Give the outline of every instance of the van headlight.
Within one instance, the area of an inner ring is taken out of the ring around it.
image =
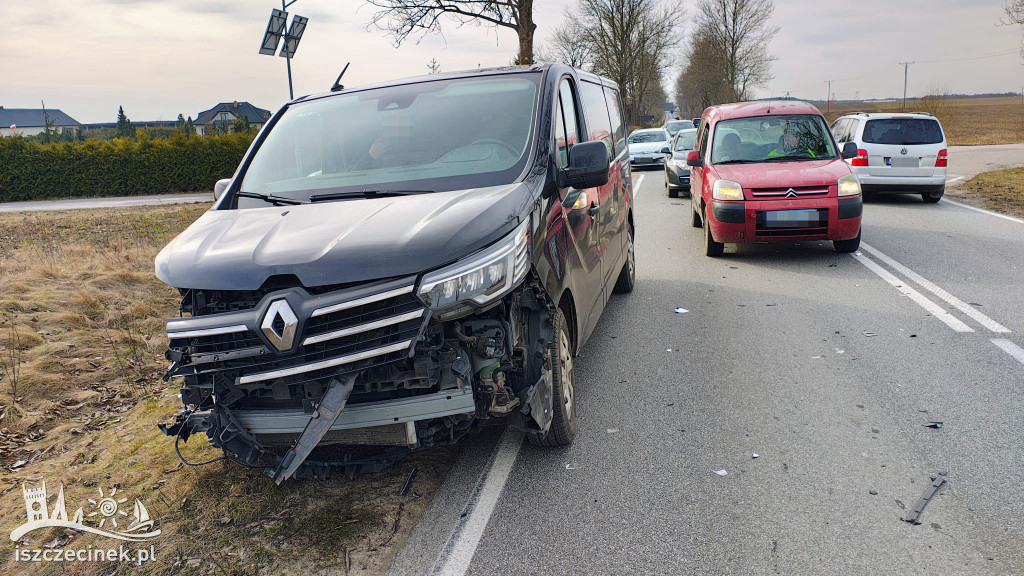
[[[530,221],[528,217],[516,230],[497,243],[477,254],[457,262],[445,268],[426,274],[420,284],[418,297],[442,319],[455,317],[474,308],[485,306],[509,293],[527,274],[530,264]]]
[[[712,192],[712,198],[717,200],[734,201],[739,201],[744,200],[741,184],[731,181],[719,179],[714,182]]]
[[[838,178],[838,197],[853,196],[861,194],[861,187],[857,174],[851,173]]]

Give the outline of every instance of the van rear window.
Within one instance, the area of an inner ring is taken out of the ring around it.
[[[867,143],[899,145],[934,144],[943,142],[943,135],[939,123],[932,119],[904,118],[868,120],[864,130],[863,140]]]

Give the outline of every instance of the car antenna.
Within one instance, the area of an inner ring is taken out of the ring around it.
[[[341,80],[350,64],[348,61],[343,69],[337,78],[334,84],[329,91],[334,92],[344,90],[344,85],[340,84]]]

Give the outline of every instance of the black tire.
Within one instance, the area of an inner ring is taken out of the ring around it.
[[[631,223],[627,223],[628,229],[626,261],[621,270],[613,290],[616,293],[628,293],[632,292],[635,284],[635,265],[634,242],[634,231]]]
[[[929,193],[923,193],[922,198],[925,203],[936,203],[940,201],[944,194],[945,186],[937,192]]]
[[[576,416],[573,361],[573,343],[563,310],[557,309],[553,321],[553,333],[556,340],[548,345],[547,360],[550,364],[552,373],[552,396],[553,414],[549,429],[546,433],[532,432],[526,435],[532,445],[550,447],[567,446],[572,443],[576,433]]]
[[[847,240],[837,240],[833,241],[834,251],[841,253],[851,253],[856,252],[859,248],[861,240],[861,230],[859,230],[857,235],[855,238]]]
[[[704,235],[704,255],[710,257],[717,257],[723,255],[724,251],[724,243],[722,243],[715,241],[710,230],[706,213],[705,211],[702,215],[702,220]]]
[[[697,228],[702,228],[702,220],[700,215],[695,205],[697,199],[691,196],[691,223],[692,227]]]
[[[677,198],[679,197],[679,193],[678,189],[674,189],[670,186],[668,189],[668,197],[671,198]]]

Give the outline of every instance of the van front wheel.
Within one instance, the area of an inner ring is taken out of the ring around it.
[[[559,307],[553,319],[553,332],[555,341],[548,345],[547,357],[552,373],[552,418],[547,432],[532,432],[526,435],[532,445],[552,447],[571,445],[576,432],[576,396],[574,387],[573,346],[570,334],[563,311]]]

